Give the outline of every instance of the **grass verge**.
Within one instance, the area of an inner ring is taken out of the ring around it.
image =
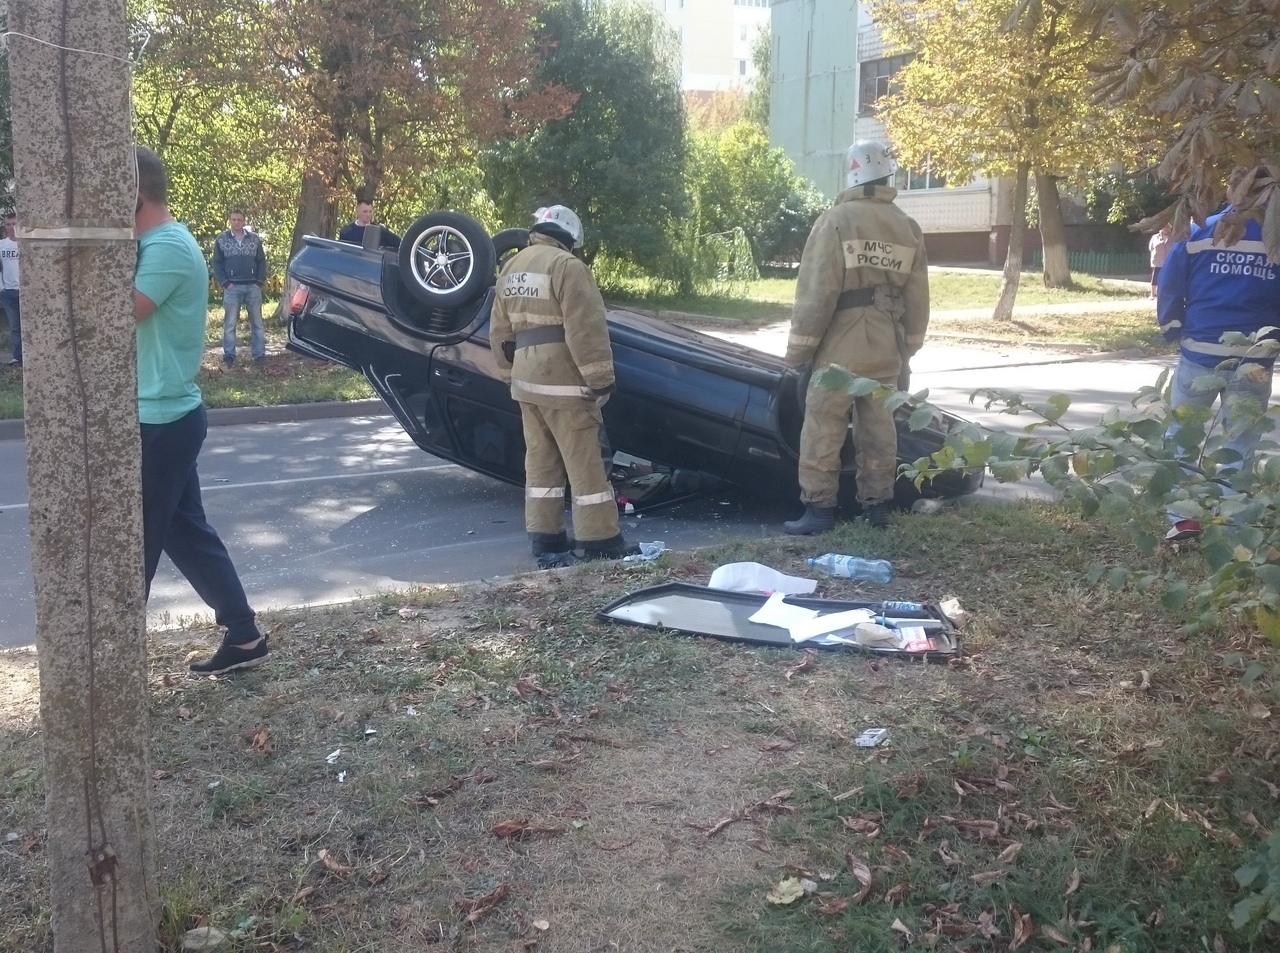
[[[1173,352],[1177,347],[1161,338],[1155,321],[1153,310],[1101,310],[1084,314],[1056,314],[1051,312],[1022,314],[1007,322],[993,320],[990,316],[976,317],[958,317],[936,316],[930,321],[929,335],[951,335],[963,338],[986,338],[1018,344],[1032,344],[1049,342],[1081,345],[1104,351],[1138,348],[1154,353]]]
[[[277,322],[266,320],[265,327],[268,356],[261,365],[250,360],[245,322],[241,322],[236,365],[226,368],[221,361],[222,314],[219,308],[210,310],[206,335],[207,351],[197,381],[207,406],[213,408],[262,406],[371,398],[376,396],[363,375],[335,364],[302,356],[286,350],[287,329]],[[23,417],[22,370],[0,366],[0,419],[17,419]],[[270,315],[276,306],[271,302],[264,304],[264,314]]]
[[[653,293],[648,285],[638,282],[607,289],[606,296],[617,305],[638,307],[650,310],[668,310],[736,319],[750,325],[768,324],[790,319],[796,284],[794,278],[763,278],[747,285],[742,295],[736,297],[703,295],[667,296]],[[1064,290],[1045,289],[1040,272],[1023,272],[1016,304],[1026,306],[1140,300],[1147,297],[1150,285],[1140,282],[1076,275],[1076,288]],[[998,273],[974,272],[933,269],[930,276],[931,311],[993,307],[999,293],[1001,277]]]
[[[196,629],[152,648],[153,791],[168,951],[197,922],[234,932],[230,950],[417,951],[428,945],[482,951],[739,951],[1056,950],[1162,951],[1275,949],[1230,931],[1234,866],[1279,818],[1275,689],[1264,676],[1245,684],[1240,670],[1255,659],[1272,671],[1278,651],[1228,622],[1211,637],[1186,638],[1150,594],[1083,588],[1082,575],[1098,560],[1195,573],[1196,557],[1172,547],[1145,559],[1114,529],[1038,503],[903,516],[883,535],[849,524],[820,539],[741,542],[644,566],[594,565],[469,588],[416,588],[342,606],[268,616],[275,654],[267,666],[235,679],[190,681],[180,676],[188,650],[211,645],[212,632]],[[953,666],[901,664],[849,654],[761,649],[597,622],[594,611],[618,594],[669,579],[704,581],[714,564],[748,558],[801,574],[803,557],[827,549],[891,557],[899,575],[887,586],[824,580],[824,595],[878,599],[957,596],[972,613],[965,660]],[[26,652],[0,656],[0,810],[9,841],[0,853],[0,949],[49,950],[34,663]],[[777,906],[765,896],[785,878],[812,881],[816,894]],[[865,752],[849,742],[868,726],[888,727],[890,745]]]

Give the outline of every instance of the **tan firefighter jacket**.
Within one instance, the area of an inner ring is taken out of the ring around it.
[[[819,217],[806,243],[801,262],[786,359],[793,367],[812,361],[815,368],[835,363],[859,375],[883,380],[897,375],[901,368],[900,346],[908,357],[915,354],[923,343],[929,319],[927,256],[920,226],[895,205],[896,190],[885,186],[857,186],[841,191],[832,207]],[[842,293],[846,302],[859,298],[858,304],[841,305]],[[863,303],[860,299],[874,295],[875,301]]]
[[[603,300],[588,267],[550,238],[534,233],[528,246],[510,259],[499,274],[490,325],[490,344],[501,377],[511,383],[511,395],[517,401],[568,409],[594,406],[594,391],[606,391],[614,385],[614,369]]]

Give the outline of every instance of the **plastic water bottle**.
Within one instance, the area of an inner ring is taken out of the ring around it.
[[[829,553],[807,560],[808,565],[815,568],[832,577],[857,579],[883,583],[889,582],[892,578],[892,566],[888,561],[880,559],[866,559],[849,555]]]

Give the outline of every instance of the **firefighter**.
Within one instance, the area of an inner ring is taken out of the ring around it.
[[[530,232],[530,244],[511,258],[499,274],[491,318],[490,339],[498,369],[521,409],[526,452],[526,528],[540,566],[573,562],[571,542],[565,530],[564,505],[566,487],[570,488],[574,535],[586,558],[619,558],[632,552],[620,532],[615,498],[599,449],[603,405],[616,386],[603,300],[587,266],[571,253],[583,245],[583,228],[577,214],[563,205],[540,209]]]
[[[906,387],[910,358],[922,346],[929,318],[927,258],[920,226],[893,203],[898,191],[888,186],[897,167],[884,143],[864,139],[848,149],[846,187],[815,223],[802,256],[785,361],[797,369],[809,364],[815,372],[807,390],[800,449],[799,476],[804,515],[783,525],[787,534],[804,535],[830,530],[834,525],[841,465],[840,455],[852,413],[855,431],[857,499],[870,525],[886,528],[897,468],[897,436],[892,413],[875,397],[857,397],[816,383],[819,371],[832,364],[890,387]]]

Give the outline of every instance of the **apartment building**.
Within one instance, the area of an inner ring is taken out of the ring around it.
[[[799,170],[830,199],[844,188],[845,154],[849,144],[860,139],[888,139],[883,125],[875,117],[875,103],[891,91],[895,73],[909,61],[911,54],[889,49],[865,9],[849,0],[772,0],[770,141],[783,149]],[[948,183],[926,166],[922,169],[900,168],[895,185],[900,191],[898,204],[922,225],[931,260],[954,262],[996,262],[1004,253],[1010,215],[1011,189],[1002,183],[979,177],[964,183]]]
[[[757,72],[752,61],[752,49],[761,30],[769,28],[771,0],[647,0],[662,13],[679,38],[681,50],[682,90],[708,92],[744,87],[756,79]]]

